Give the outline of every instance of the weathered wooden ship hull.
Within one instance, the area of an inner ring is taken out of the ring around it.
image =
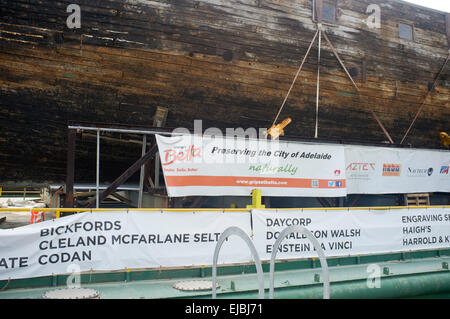
[[[168,108],[167,127],[192,127],[195,119],[203,119],[203,128],[270,127],[315,32],[312,0],[154,0],[78,0],[81,10],[81,29],[68,29],[66,8],[72,1],[24,0],[0,0],[0,123],[2,130],[0,137],[0,183],[22,183],[64,182],[65,176],[68,120],[151,126],[157,106]],[[400,142],[415,116],[447,57],[449,48],[445,13],[427,9],[392,0],[339,0],[336,5],[336,23],[323,25],[331,41],[361,90],[361,99],[328,45],[322,41],[320,76],[319,138],[381,142],[388,140],[372,115],[372,109],[396,143]],[[436,86],[426,101],[404,143],[417,147],[440,148],[439,132],[448,131],[450,120],[450,69],[448,65],[441,72]],[[310,138],[314,136],[315,122],[317,62],[318,48],[314,45],[280,117],[291,117],[293,121],[287,129],[286,134]],[[126,145],[118,148],[109,143],[102,143],[102,178],[113,179],[140,155],[140,146]],[[91,181],[95,179],[95,144],[85,141],[77,144],[76,181]],[[369,5],[376,3],[381,9],[381,28],[370,28],[367,23]],[[414,41],[399,39],[397,23],[413,25]]]

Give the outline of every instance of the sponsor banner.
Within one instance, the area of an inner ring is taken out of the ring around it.
[[[228,227],[237,226],[250,235],[251,231],[250,220],[250,212],[246,211],[225,212],[221,211],[172,211],[168,212],[128,211],[82,213],[13,229],[0,230],[0,280],[27,278],[70,273],[72,264],[79,266],[80,271],[102,271],[123,270],[127,268],[150,268],[211,265],[216,244],[221,233]],[[234,236],[224,243],[219,256],[219,264],[238,262],[250,262],[252,258],[249,249],[243,249],[242,240]]]
[[[407,251],[450,248],[450,207],[436,207],[424,209],[364,210],[265,210],[239,211],[172,211],[168,212],[122,211],[83,213],[7,230],[0,230],[0,280],[28,278],[71,273],[75,266],[80,271],[108,271],[143,268],[210,266],[218,239],[224,230],[232,226],[241,228],[252,240],[262,260],[269,260],[276,239],[285,228],[292,225],[305,226],[317,238],[327,257],[385,253]],[[318,257],[310,241],[303,235],[294,233],[282,242],[276,260]],[[250,251],[239,236],[231,236],[223,245],[219,255],[219,264],[247,263],[253,261]]]
[[[347,192],[350,194],[377,194],[400,193],[435,192],[450,192],[450,176],[449,172],[450,160],[450,152],[447,151],[391,148],[360,146],[345,146],[346,173],[347,183]]]
[[[263,196],[307,196],[338,197],[346,195],[346,189],[344,149],[342,145],[296,143],[281,141],[242,139],[238,138],[204,137],[189,135],[174,137],[165,137],[156,135],[160,157],[169,197],[192,196],[250,196],[253,189],[257,188],[261,190]]]
[[[352,210],[348,211],[336,210],[329,211],[323,210],[306,211],[296,210],[253,210],[253,241],[262,260],[270,260],[274,243],[284,229],[292,225],[296,225],[305,227],[312,232],[319,242],[327,257],[351,256],[365,254],[372,254],[420,250],[444,248],[450,248],[450,207],[445,208],[409,209],[379,210]],[[313,244],[302,233],[293,233],[283,240],[277,255],[277,260],[282,259],[309,258],[318,256]]]

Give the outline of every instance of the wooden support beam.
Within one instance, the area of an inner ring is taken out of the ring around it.
[[[166,122],[167,116],[169,111],[168,108],[157,106],[157,109],[155,115],[154,114],[153,125],[155,127],[164,127]]]
[[[152,148],[143,156],[138,160],[131,166],[102,192],[100,194],[99,200],[100,204],[103,199],[104,199],[109,195],[116,191],[117,188],[125,182],[135,173],[140,169],[142,165],[152,158],[156,153],[158,149],[157,145],[155,143]],[[95,198],[91,199],[88,203],[87,207],[91,208],[95,205],[97,194]]]
[[[148,176],[147,180],[149,184],[152,189],[156,187],[155,186],[150,176]]]
[[[148,162],[146,162],[141,166],[140,173],[139,189],[138,208],[142,208],[143,197],[145,178],[145,164]],[[146,151],[147,137],[146,135],[143,136],[142,151],[142,156],[144,156]]]
[[[152,188],[148,190],[148,194],[153,195],[160,195],[167,196],[167,191],[166,187],[159,187],[157,188]]]
[[[77,198],[80,199],[89,197],[94,196],[96,195],[96,191],[91,191],[89,192],[78,192],[77,194]]]
[[[129,199],[122,196],[117,193],[114,193],[109,196],[112,197],[113,197],[119,201],[123,202],[130,206],[131,207],[136,207],[134,206],[133,206],[131,200],[129,200]]]

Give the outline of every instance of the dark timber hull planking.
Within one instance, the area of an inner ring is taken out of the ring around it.
[[[153,0],[78,0],[81,10],[81,29],[67,28],[67,6],[75,1],[25,0],[0,0],[0,184],[65,182],[68,121],[80,121],[152,126],[157,106],[169,108],[166,127],[192,127],[195,119],[203,119],[203,128],[270,127],[315,32],[316,26],[312,19],[312,0]],[[449,48],[445,13],[392,0],[337,0],[334,24],[323,24],[326,32],[361,91],[361,100],[327,43],[322,40],[319,118],[319,138],[379,142],[388,140],[370,112],[375,112],[395,142],[399,143],[410,125],[447,56]],[[439,131],[448,132],[450,120],[450,66],[446,65],[404,143],[415,147],[440,148]],[[314,45],[279,119],[292,118],[292,122],[286,129],[286,134],[310,138],[314,137],[318,45]],[[102,141],[102,179],[113,180],[140,156],[140,145],[117,145]],[[88,182],[95,179],[95,141],[77,139],[75,181]],[[367,24],[367,6],[377,4],[381,9],[381,28],[370,28]],[[413,26],[413,40],[399,39],[398,22]]]

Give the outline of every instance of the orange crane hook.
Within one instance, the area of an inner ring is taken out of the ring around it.
[[[275,125],[268,129],[266,133],[266,137],[269,135],[271,135],[273,140],[277,139],[279,136],[283,136],[284,134],[284,129],[287,125],[291,123],[291,118],[287,118],[284,120],[279,124]]]

